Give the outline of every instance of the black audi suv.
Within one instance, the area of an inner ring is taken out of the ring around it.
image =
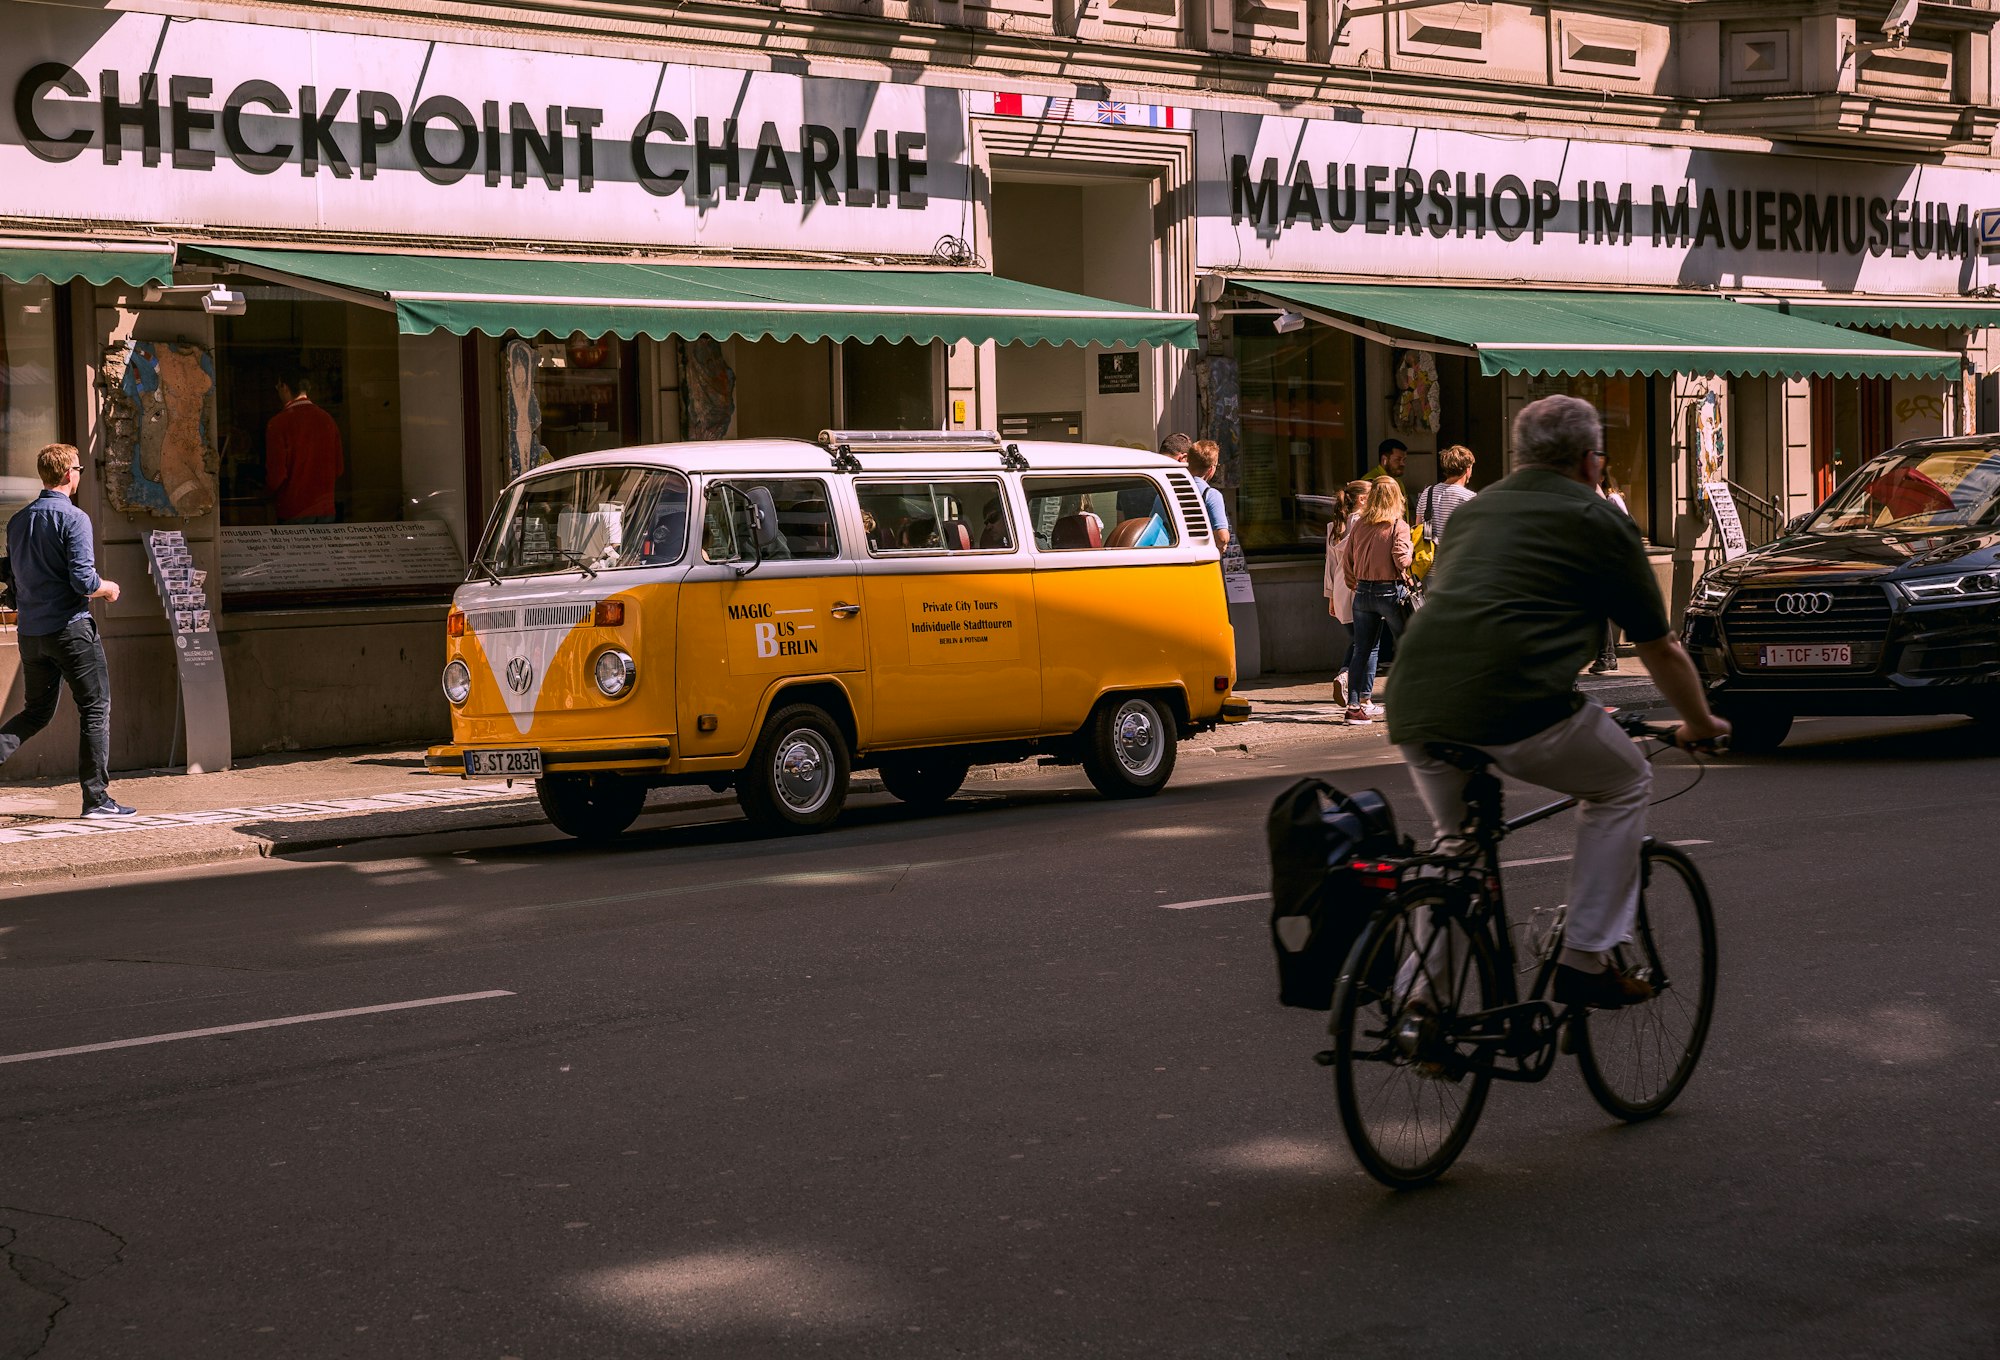
[[[1783,741],[1797,715],[1965,714],[1987,722],[2000,720],[2000,436],[1967,436],[1907,442],[1873,460],[1846,479],[1818,509],[1788,524],[1781,538],[1704,574],[1695,585],[1685,616],[1684,637],[1715,707],[1735,724],[1737,750],[1773,749]]]

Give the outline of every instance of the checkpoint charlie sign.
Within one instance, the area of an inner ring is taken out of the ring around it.
[[[1205,112],[1196,116],[1200,264],[1204,269],[1662,287],[1793,288],[1957,296],[1986,281],[1975,224],[1979,207],[2000,198],[2000,175],[1981,170],[1561,138],[1534,138],[1356,122]]]
[[[698,247],[702,246],[925,254],[940,235],[966,231],[965,103],[959,91],[244,24],[0,2],[0,28],[10,35],[0,55],[0,171],[12,210],[34,216],[189,225]]]

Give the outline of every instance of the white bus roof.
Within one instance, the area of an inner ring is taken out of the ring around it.
[[[831,449],[804,440],[748,439],[719,441],[689,441],[638,446],[574,455],[537,467],[528,476],[554,470],[609,465],[648,465],[701,474],[828,473],[838,471]],[[1105,445],[1025,440],[1004,442],[1025,460],[1027,472],[1070,472],[1142,469],[1156,472],[1180,466],[1171,460],[1152,451]],[[915,475],[942,472],[992,472],[1004,469],[1002,448],[874,448],[855,444],[850,450],[863,475],[890,474]]]

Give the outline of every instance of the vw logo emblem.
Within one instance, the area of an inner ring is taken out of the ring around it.
[[[534,677],[534,667],[527,659],[518,657],[508,662],[505,671],[505,679],[509,688],[518,694],[525,694],[533,683]]]
[[[1833,597],[1829,592],[1790,592],[1779,595],[1772,606],[1777,614],[1797,616],[1823,613],[1831,610],[1834,602]]]

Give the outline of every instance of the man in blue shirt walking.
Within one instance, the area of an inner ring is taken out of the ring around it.
[[[89,601],[119,599],[119,585],[101,578],[95,569],[90,518],[72,502],[81,478],[81,459],[75,446],[53,443],[40,450],[37,467],[45,489],[37,499],[12,517],[7,526],[8,555],[17,594],[17,631],[25,688],[25,707],[0,727],[0,764],[49,723],[56,711],[62,683],[67,682],[80,713],[79,772],[85,818],[130,816],[135,811],[112,800],[108,794],[109,696],[107,663]]]

